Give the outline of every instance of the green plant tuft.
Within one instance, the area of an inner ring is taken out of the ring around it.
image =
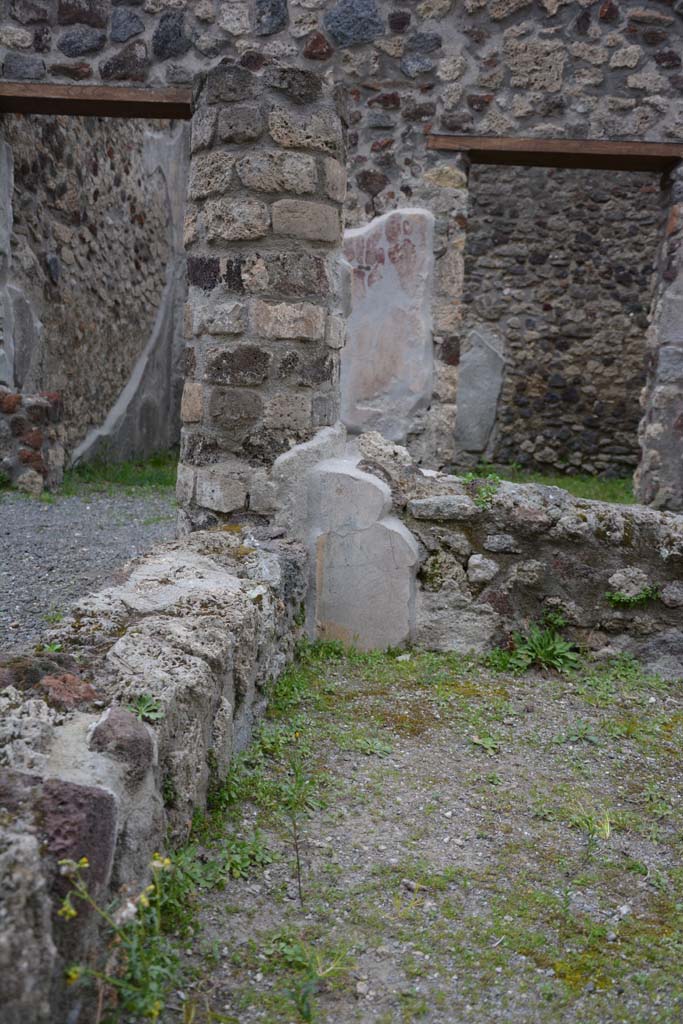
[[[633,607],[643,605],[650,601],[659,599],[659,588],[656,586],[646,586],[640,592],[635,595],[628,595],[620,591],[606,592],[605,596],[608,603],[615,607]]]
[[[132,703],[127,706],[127,709],[134,713],[140,721],[154,722],[159,721],[164,718],[164,713],[160,701],[148,694],[141,694],[134,699]]]
[[[480,509],[485,510],[490,507],[501,483],[501,477],[495,473],[489,472],[485,475],[481,475],[481,473],[469,472],[462,477],[467,493],[471,496],[474,502]]]

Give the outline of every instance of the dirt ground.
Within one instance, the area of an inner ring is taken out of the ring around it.
[[[585,665],[569,678],[547,673],[515,677],[463,656],[430,654],[358,655],[326,645],[310,648],[276,687],[269,714],[251,750],[240,758],[226,783],[214,787],[211,816],[197,822],[186,862],[198,865],[199,895],[182,943],[185,980],[161,1017],[170,1024],[205,1021],[345,1024],[541,1022],[664,1024],[683,1020],[683,834],[682,795],[683,686],[644,676],[636,664]],[[222,861],[226,886],[202,885],[202,870]]]

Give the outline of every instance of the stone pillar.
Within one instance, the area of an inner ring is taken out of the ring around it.
[[[0,384],[11,387],[14,382],[14,359],[11,332],[11,314],[9,294],[7,286],[11,256],[12,210],[13,190],[13,157],[10,147],[3,138],[2,121],[0,116]]]
[[[641,461],[635,475],[635,493],[640,502],[662,509],[683,510],[683,165],[679,164],[667,188],[668,215],[658,263],[658,278],[653,299],[647,341],[647,381],[641,397],[643,413],[639,429]]]
[[[191,529],[228,521],[268,519],[275,509],[274,488],[269,472],[276,457],[339,419],[339,349],[344,343],[344,322],[338,285],[345,175],[341,121],[327,79],[311,71],[275,64],[254,72],[227,58],[196,82],[186,233],[189,290],[186,310],[187,366],[181,413],[183,425],[177,496],[183,508],[181,528]]]

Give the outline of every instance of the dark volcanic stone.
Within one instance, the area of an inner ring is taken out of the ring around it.
[[[71,64],[54,64],[49,67],[50,74],[56,77],[65,77],[77,81],[88,79],[92,76],[92,68],[90,64],[86,62],[80,62]]]
[[[59,0],[58,15],[57,20],[60,25],[68,25],[81,24],[96,28],[105,28],[108,23],[110,8],[107,0]]]
[[[436,33],[416,33],[406,39],[406,52],[429,53],[442,48],[442,37]]]
[[[448,365],[455,366],[459,364],[460,358],[460,340],[456,337],[448,337],[443,341],[441,348],[441,360]]]
[[[66,57],[76,57],[101,51],[106,43],[106,34],[102,31],[95,28],[78,26],[62,34],[58,40],[57,47]]]
[[[52,44],[52,34],[50,28],[47,26],[39,26],[34,32],[33,47],[36,52],[41,53],[49,52]]]
[[[360,172],[356,176],[356,180],[360,189],[373,197],[379,194],[386,186],[390,181],[382,172],[374,170],[365,170]]]
[[[288,23],[288,17],[287,0],[255,0],[255,33],[262,36],[274,34],[285,28]]]
[[[620,13],[617,4],[612,1],[614,0],[604,0],[604,1],[599,10],[599,19],[606,22],[611,23],[618,20]]]
[[[241,258],[238,257],[230,259],[226,259],[221,279],[228,287],[232,291],[240,293],[244,292],[244,286],[242,280],[241,273],[243,262]]]
[[[467,96],[467,102],[470,108],[478,112],[484,111],[489,106],[493,99],[493,95],[489,94],[479,95],[473,94]]]
[[[325,29],[339,46],[352,46],[370,42],[384,34],[384,24],[375,0],[341,0],[324,16],[323,23]]]
[[[145,26],[141,17],[133,11],[121,7],[114,10],[112,14],[110,38],[114,42],[122,43],[139,34],[144,31]]]
[[[85,855],[89,861],[88,879],[89,887],[101,885],[108,880],[113,860],[116,838],[117,807],[115,798],[112,793],[98,787],[87,787],[55,778],[47,780],[44,784],[39,814],[45,839],[45,853],[56,859],[66,858],[76,860]]]
[[[162,14],[152,39],[152,49],[154,54],[158,59],[162,60],[183,55],[188,51],[191,45],[191,41],[184,33],[184,11],[173,11]]]
[[[220,263],[218,257],[208,257],[188,256],[187,261],[187,276],[189,285],[199,287],[207,291],[213,289],[218,283],[220,271]]]
[[[591,21],[591,17],[589,11],[585,10],[578,15],[575,25],[577,33],[582,36],[586,35],[589,29]]]
[[[119,80],[142,81],[146,79],[150,63],[146,45],[143,41],[136,41],[130,43],[117,54],[100,64],[100,74],[104,80]]]
[[[9,80],[35,80],[42,79],[45,75],[46,71],[44,61],[39,56],[8,53],[5,56],[3,67],[3,76]]]
[[[322,33],[316,31],[308,38],[302,54],[309,60],[326,60],[334,54],[334,49]]]
[[[128,776],[136,781],[142,781],[154,760],[154,745],[148,728],[132,712],[116,706],[109,709],[95,727],[90,737],[89,749],[104,752],[125,764]]]
[[[285,93],[294,102],[298,104],[304,104],[312,102],[320,96],[322,89],[322,84],[318,75],[311,71],[294,68],[286,68],[274,67],[266,70],[264,74],[265,83],[272,88]]]
[[[43,21],[50,21],[50,9],[47,3],[36,0],[12,0],[10,7],[10,13],[13,18],[23,24],[34,24]]]
[[[245,52],[240,58],[239,62],[241,66],[251,71],[257,71],[263,68],[269,62],[269,58],[264,54],[252,49]]]
[[[208,353],[204,378],[208,382],[221,385],[254,386],[263,383],[267,378],[272,357],[270,353],[255,345],[242,345],[234,349],[215,349]]]
[[[411,22],[411,13],[408,11],[391,11],[388,16],[388,22],[390,30],[395,33],[402,33],[408,28]]]
[[[662,67],[669,69],[681,67],[681,57],[672,50],[664,50],[656,52],[654,56],[657,64]]]
[[[656,46],[666,41],[667,37],[667,33],[662,30],[653,28],[644,30],[642,36],[643,40],[647,45]]]

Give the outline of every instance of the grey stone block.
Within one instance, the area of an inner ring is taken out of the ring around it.
[[[488,327],[478,326],[468,335],[466,348],[461,357],[459,369],[455,431],[456,447],[470,453],[484,453],[490,440],[496,417],[497,404],[503,381],[505,364],[502,339]]]

